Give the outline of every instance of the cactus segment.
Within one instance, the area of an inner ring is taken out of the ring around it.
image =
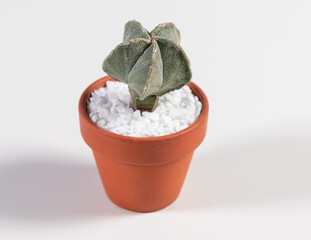
[[[190,82],[192,76],[190,67],[190,63],[185,53],[179,44],[180,40],[180,33],[173,23],[166,23],[158,25],[150,34],[138,21],[130,21],[125,25],[123,43],[119,44],[109,55],[104,61],[103,66],[103,70],[110,76],[116,80],[128,84],[133,102],[134,108],[144,111],[153,111],[157,105],[158,97],[166,93],[180,88]]]
[[[159,91],[162,85],[163,81],[163,67],[161,55],[159,47],[156,41],[152,39],[152,44],[147,48],[137,61],[131,71],[128,78],[128,84],[130,88],[136,92],[140,100],[144,100],[148,96],[152,95],[158,91]]]
[[[124,30],[123,42],[127,42],[131,40],[131,39],[142,38],[150,40],[151,39],[147,30],[138,22],[134,20],[132,21],[128,21],[130,22],[126,23]]]
[[[146,48],[150,45],[151,41],[149,40],[139,38],[137,39],[133,39],[129,42],[119,44],[106,58],[103,63],[102,69],[110,76],[116,80],[126,83],[128,82],[128,76],[132,68],[135,64],[138,59],[143,53]]]
[[[133,100],[133,106],[134,110],[146,111],[150,111],[151,112],[157,107],[158,103],[159,96],[153,95],[147,97],[142,101],[138,95],[134,91],[130,89],[130,93]]]
[[[174,42],[180,43],[180,32],[173,23],[163,23],[154,28],[150,34],[152,38],[164,38],[170,40]]]
[[[160,96],[170,91],[178,89],[190,82],[192,75],[190,67],[190,63],[185,53],[181,47],[177,44],[167,39],[161,38],[155,38],[159,46],[161,53],[163,65],[163,83],[161,89],[155,94]]]

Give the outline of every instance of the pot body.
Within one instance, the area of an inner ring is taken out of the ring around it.
[[[79,106],[80,127],[82,136],[87,144],[92,148],[100,176],[107,194],[111,201],[123,208],[134,211],[141,212],[149,212],[159,210],[171,204],[178,196],[183,184],[194,150],[198,147],[205,137],[206,131],[208,111],[208,101],[202,90],[194,84],[190,82],[189,86],[202,103],[202,111],[197,121],[187,128],[179,132],[165,136],[155,137],[129,137],[113,133],[99,127],[89,119],[86,109],[86,104],[91,94],[91,92],[101,87],[105,86],[106,82],[113,79],[107,76],[98,80],[92,84],[85,90],[80,99]]]

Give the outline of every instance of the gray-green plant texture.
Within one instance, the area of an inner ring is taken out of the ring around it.
[[[184,51],[180,46],[180,32],[173,23],[164,23],[159,25],[149,32],[138,22],[134,20],[125,24],[123,42],[116,47],[106,58],[103,63],[103,70],[110,76],[116,80],[128,84],[133,101],[134,109],[138,109],[142,111],[153,111],[157,105],[159,96],[169,92],[180,88],[191,81],[192,74],[190,68],[190,63]]]

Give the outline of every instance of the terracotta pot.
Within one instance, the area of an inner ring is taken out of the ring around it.
[[[202,103],[202,111],[197,121],[187,128],[179,132],[165,136],[155,137],[129,137],[113,133],[99,127],[89,119],[86,109],[86,103],[90,96],[91,92],[101,87],[105,86],[106,82],[113,79],[107,76],[100,79],[90,85],[83,93],[79,102],[79,112],[81,133],[85,141],[92,149],[103,185],[109,198],[117,205],[128,210],[140,212],[149,212],[159,210],[169,205],[176,200],[180,192],[194,151],[204,139],[206,133],[208,110],[208,101],[202,90],[195,83],[190,83],[189,86]]]

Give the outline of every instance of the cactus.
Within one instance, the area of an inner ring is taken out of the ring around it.
[[[190,63],[184,51],[180,46],[180,32],[173,23],[168,23],[160,24],[149,33],[138,21],[130,21],[125,25],[123,42],[116,47],[106,58],[103,63],[103,70],[110,76],[116,80],[127,84],[133,100],[133,107],[142,111],[153,111],[157,105],[159,96],[171,91],[178,89],[190,82],[192,76],[190,68]]]

